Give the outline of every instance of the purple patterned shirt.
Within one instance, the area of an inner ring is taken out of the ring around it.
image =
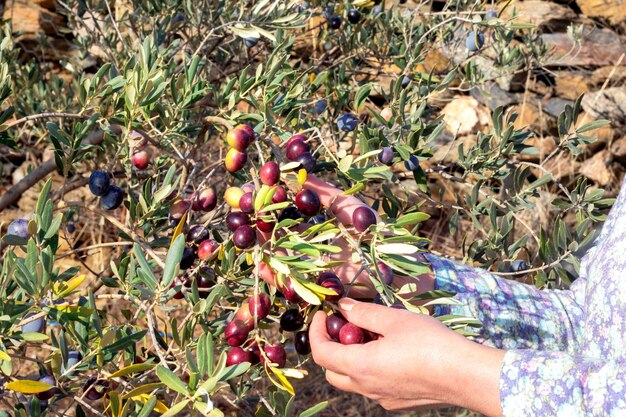
[[[582,259],[579,277],[569,290],[538,290],[532,286],[498,277],[484,270],[463,265],[431,255],[427,256],[435,272],[435,288],[457,293],[461,305],[439,305],[435,310],[435,315],[456,314],[475,317],[484,323],[478,342],[507,350],[500,376],[500,395],[504,416],[626,416],[626,178],[620,193],[594,245]]]

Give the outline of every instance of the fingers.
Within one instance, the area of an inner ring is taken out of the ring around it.
[[[393,324],[404,321],[407,317],[408,311],[396,309],[376,304],[361,302],[348,298],[343,298],[338,303],[342,313],[348,321],[364,329],[383,335],[389,332],[389,327],[394,328]]]
[[[350,377],[342,374],[327,370],[325,374],[328,383],[337,388],[343,391],[352,392],[357,392],[355,385]]]
[[[349,195],[344,195],[342,190],[322,181],[318,178],[309,174],[303,188],[314,190],[317,193],[323,206],[328,207],[332,204],[331,209],[337,220],[346,226],[352,225],[352,215],[355,209],[359,207],[370,207],[362,201],[356,197]],[[380,217],[376,213],[377,221],[380,221]]]
[[[362,346],[354,345],[345,346],[335,342],[331,339],[326,330],[326,313],[319,311],[315,314],[309,329],[310,344],[314,361],[319,365],[331,371],[338,373],[342,372],[342,370],[353,369],[353,361],[359,359],[362,354],[356,351]]]

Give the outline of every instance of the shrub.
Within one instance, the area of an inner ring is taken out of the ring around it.
[[[418,14],[387,3],[383,10],[371,2],[337,3],[331,12],[316,1],[200,2],[134,0],[114,18],[106,1],[68,2],[63,10],[74,51],[64,64],[66,77],[55,76],[50,65],[22,54],[6,25],[0,45],[0,144],[13,148],[53,148],[53,161],[31,171],[23,183],[0,198],[0,210],[16,201],[16,190],[37,184],[39,197],[23,236],[5,234],[0,279],[0,366],[7,388],[2,401],[14,408],[14,415],[45,413],[60,403],[85,413],[148,416],[153,409],[168,416],[190,411],[219,416],[218,395],[247,397],[261,378],[276,386],[261,393],[258,415],[291,415],[292,379],[306,376],[300,369],[308,351],[306,333],[278,332],[277,322],[298,332],[318,308],[333,309],[333,297],[345,289],[336,279],[317,277],[335,265],[325,257],[340,250],[331,239],[344,236],[382,302],[424,312],[405,295],[410,288],[392,289],[388,267],[398,274],[418,275],[429,269],[403,257],[428,247],[429,241],[420,233],[433,210],[443,208],[439,222],[445,222],[452,237],[462,229],[466,238],[455,253],[480,266],[513,276],[529,274],[538,286],[554,288],[569,284],[578,269],[578,255],[593,240],[593,223],[600,221],[611,202],[582,178],[568,189],[546,169],[523,159],[537,150],[527,142],[533,133],[513,127],[516,115],[499,106],[492,112],[491,128],[479,133],[473,146],[458,145],[458,161],[444,164],[433,158],[445,125],[439,110],[454,90],[483,87],[487,76],[477,60],[487,47],[495,54],[493,70],[500,75],[537,68],[547,53],[534,28],[494,18],[483,21],[469,2],[457,2],[458,12]],[[324,209],[321,217],[318,197],[299,189],[312,173],[367,201],[384,221],[376,224],[371,212],[359,213],[354,237]],[[558,119],[558,147],[547,159],[578,151],[593,139],[583,135],[603,122],[578,126],[580,99]],[[483,49],[441,66],[429,66],[430,59],[443,48],[463,48],[469,33],[485,34]],[[64,268],[58,260],[76,252],[82,253],[113,246],[103,271],[92,271],[80,257],[81,265]],[[549,208],[554,228],[535,231],[525,218],[545,196],[554,196]],[[442,321],[461,332],[471,332],[475,322],[446,316]],[[268,286],[259,278],[261,265],[275,272],[277,287]],[[77,222],[86,228],[82,249],[69,231]],[[86,192],[91,173],[100,171],[96,196]],[[43,318],[49,325],[40,332],[24,331],[26,325]],[[245,214],[229,217],[248,192]],[[359,341],[369,337],[356,328],[343,338]],[[257,241],[256,229],[282,232]],[[38,182],[56,169],[63,181]],[[321,402],[299,415],[312,415],[327,406]],[[279,190],[274,166],[265,165],[270,159],[281,166]],[[300,218],[310,222],[307,232],[296,228]],[[284,353],[295,342],[299,355]],[[455,190],[454,200],[444,193],[447,186]],[[99,242],[96,228],[108,230]],[[287,140],[302,141],[288,150]],[[92,272],[96,279],[86,279],[82,272]],[[443,299],[453,294],[430,294]],[[531,269],[519,268],[524,259]]]

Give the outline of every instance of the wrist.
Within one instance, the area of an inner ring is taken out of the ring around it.
[[[448,387],[447,391],[456,405],[474,410],[489,416],[502,416],[499,385],[500,377],[500,372],[506,351],[482,345],[465,339],[463,348],[454,353],[452,372],[453,378],[448,378]]]

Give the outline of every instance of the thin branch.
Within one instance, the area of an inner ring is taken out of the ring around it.
[[[90,116],[73,113],[57,112],[45,112],[43,113],[26,116],[20,119],[18,119],[7,124],[7,128],[11,128],[29,121],[50,118],[63,118],[84,119],[88,119]]]

